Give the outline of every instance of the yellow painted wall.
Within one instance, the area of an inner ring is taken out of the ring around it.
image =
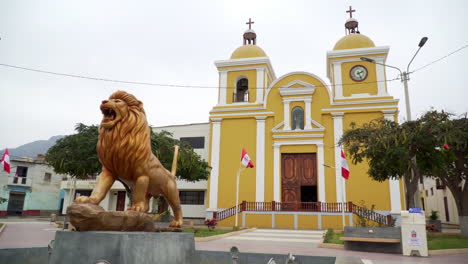
[[[318,216],[316,215],[298,215],[298,229],[310,229],[317,230],[318,228]]]
[[[347,200],[359,205],[362,199],[365,201],[365,205],[369,207],[375,204],[375,210],[391,210],[390,200],[389,185],[388,181],[382,182],[375,181],[370,178],[367,172],[368,170],[368,166],[366,162],[359,163],[355,165],[348,158],[348,165],[350,169],[350,177],[346,182],[346,188]],[[382,114],[379,110],[379,112],[352,114],[345,114],[343,120],[343,126],[345,130],[350,128],[350,123],[354,122],[359,126],[371,120],[381,118]]]
[[[219,220],[217,225],[219,226],[228,227],[235,226],[235,217],[237,216],[232,216],[220,221]],[[243,225],[242,220],[242,213],[238,215],[238,226],[241,227]]]
[[[342,68],[343,96],[347,97],[353,94],[367,93],[371,95],[377,95],[376,74],[376,69],[375,64],[367,62],[361,61],[356,62],[346,62],[342,63]],[[366,67],[368,71],[368,77],[363,81],[357,82],[351,79],[350,75],[350,71],[352,67],[358,65],[362,65]]]
[[[327,229],[331,228],[337,230],[343,230],[342,220],[342,216],[340,215],[323,215],[322,218],[322,229]],[[347,216],[345,216],[345,226],[349,226],[349,217]]]
[[[270,214],[246,214],[246,226],[248,227],[267,228],[272,228],[272,215]]]
[[[229,208],[235,205],[236,195],[236,178],[237,172],[240,167],[241,149],[245,148],[255,165],[256,149],[256,120],[252,118],[246,119],[223,119],[221,125],[220,166],[219,172],[218,197],[218,208]],[[244,200],[249,201],[255,201],[255,169],[245,169],[240,176],[239,203]]]
[[[294,229],[294,216],[292,215],[275,215],[275,228],[284,229]]]
[[[335,167],[334,146],[333,124],[333,120],[331,115],[323,115],[322,125],[327,128],[324,133],[324,164]],[[325,198],[327,202],[336,202],[336,182],[335,169],[326,167],[324,167],[325,177]],[[324,165],[318,164],[319,167]]]
[[[242,78],[238,78],[241,76],[248,78],[248,82],[249,102],[255,102],[256,100],[256,92],[257,78],[257,74],[256,70],[243,70],[239,71],[232,71],[228,72],[227,81],[227,87],[228,85],[226,96],[227,96],[226,101],[229,105],[233,103],[233,94],[236,90],[237,81]]]
[[[274,168],[273,159],[273,141],[272,134],[271,130],[276,124],[275,118],[271,117],[266,119],[265,126],[265,134],[266,132],[265,139],[265,176],[266,174],[264,185],[265,185],[264,196],[265,201],[273,201],[273,172],[274,174],[273,166]]]

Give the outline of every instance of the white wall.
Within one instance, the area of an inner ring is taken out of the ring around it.
[[[426,216],[429,216],[431,214],[431,210],[438,211],[439,215],[439,219],[444,223],[459,224],[458,212],[455,201],[451,192],[447,187],[441,190],[436,189],[436,180],[429,178],[425,178],[422,185],[420,183],[420,190],[424,189],[425,202],[426,206]],[[444,201],[444,197],[447,197],[448,201],[449,220],[447,223],[446,219]],[[434,193],[433,195],[431,192],[431,187]],[[428,194],[426,197],[426,189]]]

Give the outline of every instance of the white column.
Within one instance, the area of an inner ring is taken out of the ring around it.
[[[386,90],[385,73],[385,66],[384,66],[380,64],[384,64],[384,59],[382,58],[377,57],[374,64],[376,68],[377,88],[378,90],[377,95],[380,96],[388,96],[388,94]]]
[[[220,74],[219,85],[219,93],[218,104],[220,105],[224,105],[226,104],[227,96],[227,71],[220,71],[219,74]]]
[[[262,103],[263,101],[263,96],[264,78],[264,68],[258,68],[257,71],[257,76],[256,81],[257,79],[256,88],[256,103]]]
[[[399,180],[390,179],[389,182],[390,195],[391,207],[391,213],[395,214],[399,214],[401,211],[401,202],[400,189],[400,185]],[[393,121],[395,120],[395,116],[396,110],[382,110],[383,115],[384,113],[384,118],[387,120]]]
[[[312,98],[308,99],[306,99],[304,100],[305,106],[305,113],[306,111],[305,118],[305,124],[304,129],[312,129],[311,122],[312,118],[311,107]]]
[[[283,100],[284,112],[284,123],[283,130],[291,130],[290,125],[290,101],[286,100]]]
[[[318,189],[319,195],[318,200],[321,202],[326,202],[325,195],[325,184],[324,165],[323,167],[324,161],[324,148],[323,143],[318,143],[317,146],[318,172],[318,185],[319,191]]]
[[[343,133],[343,118],[344,112],[335,112],[331,114],[333,119],[334,125],[334,146],[335,168],[336,194],[336,202],[346,202],[346,191],[345,182],[342,177],[341,172],[341,148],[337,145]]]
[[[281,201],[280,196],[280,151],[280,145],[275,144],[274,147],[274,166],[273,185],[273,191],[274,195],[273,196],[273,200],[276,201],[280,202]]]
[[[343,96],[342,76],[341,65],[342,63],[340,62],[333,62],[333,70],[334,74],[333,83],[335,88],[334,97],[337,98],[342,98]]]
[[[265,168],[264,159],[265,161],[265,122],[266,116],[256,117],[257,125],[257,129],[256,134],[257,132],[256,143],[256,183],[256,202],[264,202],[264,192],[265,188],[264,184],[265,178],[264,174]]]
[[[209,205],[210,209],[217,210],[218,186],[219,168],[220,146],[221,118],[212,118],[212,133],[211,138],[212,136],[211,153],[211,164],[212,170],[211,168],[210,182]]]

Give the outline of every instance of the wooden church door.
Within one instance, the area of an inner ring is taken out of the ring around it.
[[[316,153],[301,153],[299,154],[282,154],[282,202],[289,203],[296,202],[300,202],[304,199],[308,200],[303,202],[309,202],[316,201],[317,193],[317,174]],[[292,210],[297,209],[294,204],[284,204],[282,209],[286,209],[285,206]],[[306,191],[309,193],[300,193]]]

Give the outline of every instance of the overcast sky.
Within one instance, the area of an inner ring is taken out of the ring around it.
[[[119,1],[115,0],[45,1],[0,0],[0,63],[62,73],[130,81],[213,87],[218,84],[218,75],[213,61],[228,59],[233,51],[242,44],[242,35],[247,26],[245,22],[251,17],[255,23],[253,27],[257,34],[258,45],[262,47],[270,58],[277,77],[292,71],[305,71],[313,73],[330,83],[326,76],[326,54],[344,34],[344,23],[348,16],[345,12],[351,4],[357,12],[352,16],[358,18],[360,31],[372,39],[377,46],[391,46],[387,64],[405,68],[416,50],[420,38],[426,35],[429,39],[412,64],[411,69],[415,70],[468,44],[468,1],[461,0],[413,1],[404,0],[380,1],[373,0],[335,1],[258,1],[254,0],[214,1]],[[149,123],[154,126],[203,122],[208,122],[208,112],[217,102],[218,89],[209,88],[186,88],[147,86],[113,83],[65,77],[21,70],[0,66],[0,148],[7,147],[11,148],[36,140],[58,135],[71,134],[76,123],[98,124],[102,117],[99,108],[100,102],[115,91],[121,89],[132,93],[144,102]],[[461,114],[468,111],[468,86],[464,81],[468,75],[468,47],[411,75],[409,83],[412,114],[414,118],[433,107]],[[388,84],[390,94],[400,99],[400,119],[405,116],[402,82],[394,81]],[[387,69],[388,80],[398,76],[396,71]]]

